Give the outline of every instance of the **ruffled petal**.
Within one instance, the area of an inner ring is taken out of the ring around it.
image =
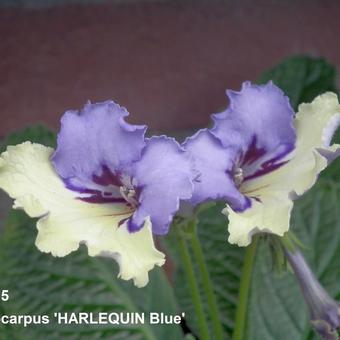
[[[37,224],[38,232],[36,244],[41,251],[51,253],[55,256],[64,256],[78,249],[80,243],[87,244],[89,256],[109,256],[113,258],[119,263],[120,269],[119,276],[125,280],[133,279],[137,286],[144,286],[148,281],[148,272],[156,265],[161,266],[164,262],[164,255],[155,249],[152,236],[150,221],[146,220],[144,226],[139,232],[132,234],[128,232],[126,224],[119,225],[131,216],[132,212],[125,204],[93,204],[85,202],[76,198],[77,193],[66,188],[63,182],[58,176],[52,166],[50,159],[53,149],[37,144],[25,143],[15,146],[11,146],[0,156],[0,187],[8,193],[14,200],[14,208],[22,208],[32,217],[40,218]]]
[[[146,217],[150,217],[153,233],[158,234],[166,234],[173,217],[179,208],[180,200],[185,200],[191,198],[193,189],[193,179],[195,175],[193,168],[193,162],[188,153],[186,153],[174,139],[163,136],[148,139],[147,144],[142,154],[141,160],[135,163],[132,170],[133,184],[137,189],[139,198],[138,200],[139,204],[133,216],[129,221],[129,229],[132,231],[139,230],[143,223]]]
[[[340,106],[336,95],[332,93],[326,93],[316,98],[312,103],[300,105],[295,124],[297,139],[295,150],[284,159],[284,165],[274,171],[264,175],[244,181],[240,189],[245,195],[254,197],[251,208],[240,214],[233,212],[228,208],[230,224],[230,242],[245,245],[249,244],[252,235],[257,231],[264,231],[280,235],[289,228],[290,211],[292,206],[292,201],[304,193],[314,185],[320,172],[325,168],[329,162],[339,156],[339,145],[330,145],[331,139],[340,123]]]
[[[246,246],[250,244],[253,235],[260,232],[270,233],[282,236],[289,229],[290,221],[290,216],[293,205],[293,203],[287,196],[285,192],[272,192],[268,191],[262,193],[260,201],[256,199],[251,199],[251,207],[240,213],[236,212],[229,207],[225,208],[222,212],[228,216],[229,222],[228,228],[229,234],[228,241],[233,244],[236,244],[240,246]]]
[[[128,116],[128,111],[111,101],[107,101],[101,103],[93,104],[89,103],[85,105],[83,109],[79,111],[67,111],[61,119],[61,129],[58,137],[57,148],[52,158],[53,163],[57,172],[66,182],[72,188],[89,188],[96,177],[102,176],[105,171],[115,175],[121,169],[140,158],[142,149],[145,145],[144,137],[146,126],[131,125],[125,122],[124,117]]]
[[[190,202],[194,205],[211,200],[222,199],[227,200],[234,210],[241,211],[249,207],[250,201],[247,197],[240,193],[233,180],[233,169],[237,153],[230,148],[229,150],[223,147],[221,143],[210,131],[205,129],[199,131],[193,136],[187,139],[183,144],[184,148],[191,153],[195,160],[195,169],[199,172],[199,176],[194,182],[194,191]]]
[[[230,101],[228,109],[219,114],[213,115],[214,122],[214,126],[211,131],[222,143],[224,147],[229,148],[238,149],[240,154],[239,159],[239,166],[243,168],[244,177],[249,178],[260,176],[273,170],[282,165],[281,159],[294,149],[295,141],[295,133],[293,125],[294,112],[289,103],[288,99],[281,90],[271,82],[264,85],[254,85],[245,81],[240,92],[226,91]]]
[[[254,85],[249,82],[244,82],[240,92],[228,90],[227,93],[230,103],[229,107],[222,113],[213,115],[214,125],[212,131],[221,141],[225,147],[236,146],[246,152],[256,136],[257,149],[264,149],[265,152],[276,149],[279,145],[286,144],[294,144],[295,140],[295,134],[293,124],[294,112],[290,105],[288,97],[285,96],[282,90],[270,82],[265,85]]]

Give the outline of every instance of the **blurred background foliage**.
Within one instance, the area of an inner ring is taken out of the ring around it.
[[[117,265],[110,260],[88,257],[84,248],[64,258],[54,258],[50,255],[41,253],[33,246],[36,234],[35,221],[19,211],[12,211],[7,218],[0,240],[0,289],[10,289],[11,299],[0,305],[0,314],[12,314],[51,315],[55,312],[144,312],[157,311],[172,314],[186,312],[184,325],[108,325],[102,326],[80,325],[60,326],[53,322],[48,325],[26,327],[0,324],[0,339],[161,339],[170,340],[197,337],[199,327],[192,305],[187,279],[179,256],[178,244],[173,233],[161,239],[161,244],[175,268],[172,274],[161,269],[151,271],[149,286],[141,289],[135,288],[132,284],[117,279]],[[256,253],[248,309],[246,339],[257,340],[318,339],[310,329],[308,312],[293,276],[289,271],[279,274],[274,270],[267,244],[262,241]],[[334,298],[340,299],[340,270],[337,259],[340,249],[340,215],[339,207],[340,189],[339,176],[340,164],[338,159],[321,177],[317,185],[295,204],[292,221],[292,228],[306,246],[305,254],[319,278]],[[230,339],[233,329],[244,250],[227,243],[227,221],[221,213],[222,206],[218,204],[200,212],[198,230],[216,296],[225,339]],[[285,91],[295,108],[302,102],[309,102],[317,95],[326,91],[336,91],[334,67],[324,60],[311,58],[307,56],[293,56],[263,74],[258,83],[271,80]],[[8,146],[29,140],[51,146],[55,146],[55,134],[40,125],[8,136],[1,144],[1,152]],[[201,284],[197,266],[193,264],[200,290]],[[208,308],[204,294],[202,294],[205,312]],[[212,321],[208,319],[210,330]]]

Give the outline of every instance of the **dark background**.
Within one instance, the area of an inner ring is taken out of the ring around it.
[[[127,108],[132,114],[129,122],[149,124],[153,131],[167,131],[196,128],[206,125],[209,121],[209,115],[226,105],[225,88],[239,89],[242,80],[256,80],[260,74],[287,56],[304,53],[325,58],[336,66],[340,66],[340,1],[170,1],[6,1],[0,2],[0,89],[1,117],[0,136],[34,123],[42,122],[53,128],[58,129],[60,116],[68,108],[78,109],[88,100],[99,101],[111,98]]]

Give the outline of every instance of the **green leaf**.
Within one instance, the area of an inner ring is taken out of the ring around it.
[[[261,83],[265,83],[271,80],[278,86],[283,89],[288,96],[294,109],[297,109],[298,105],[303,102],[310,102],[318,95],[327,91],[337,92],[335,82],[336,73],[335,68],[322,58],[314,58],[302,55],[287,58],[278,65],[264,73],[260,78],[258,82]]]
[[[267,244],[262,243],[257,254],[254,267],[253,276],[248,312],[247,338],[254,340],[279,340],[294,339],[298,340],[319,339],[311,329],[309,322],[309,314],[296,281],[292,273],[288,272],[278,275],[273,269]],[[340,299],[340,287],[338,283],[340,276],[340,269],[338,261],[338,255],[340,251],[340,214],[339,210],[340,188],[339,184],[330,180],[323,180],[310,192],[302,199],[296,202],[294,209],[292,221],[292,229],[308,248],[304,253],[314,271],[322,283],[334,298]]]
[[[274,268],[270,251],[267,243],[260,240],[255,262],[248,308],[248,319],[245,339],[258,340],[285,340],[290,338],[296,340],[318,339],[311,329],[309,322],[309,314],[298,285],[292,272],[277,273]],[[316,187],[295,203],[292,219],[292,229],[309,249],[304,251],[312,267],[316,272],[321,281],[330,292],[333,297],[340,299],[340,288],[338,284],[340,275],[337,256],[340,252],[340,212],[338,208],[340,199],[340,185],[331,179],[319,181]],[[238,296],[238,290],[243,262],[244,249],[233,246],[226,242],[227,234],[227,225],[225,217],[220,213],[222,204],[200,212],[199,234],[218,301],[221,321],[224,327],[226,339],[231,339]],[[177,269],[175,277],[175,292],[178,298],[181,308],[185,310],[189,327],[198,335],[198,328],[184,271],[181,265],[181,260],[176,254],[176,243],[170,243],[169,247],[177,264]],[[198,282],[200,285],[199,273],[195,267]],[[208,307],[204,300],[206,313],[208,316]],[[205,297],[200,284],[202,298]]]
[[[2,142],[0,145],[0,153],[4,151],[8,145],[14,145],[19,144],[26,141],[30,141],[34,143],[38,143],[43,144],[47,146],[55,147],[56,141],[55,134],[42,125],[36,125],[8,135]]]
[[[0,339],[142,339],[179,339],[183,337],[181,329],[178,325],[150,325],[148,321],[141,325],[58,325],[53,317],[54,312],[120,312],[139,313],[144,312],[147,320],[150,312],[162,312],[173,315],[179,313],[179,310],[166,277],[161,269],[152,271],[149,285],[141,289],[134,287],[132,283],[127,283],[117,279],[117,267],[112,260],[101,258],[92,258],[87,255],[85,249],[79,250],[64,258],[55,258],[48,254],[41,253],[34,247],[35,233],[35,221],[29,218],[23,213],[13,211],[6,225],[5,231],[0,242],[0,288],[10,290],[10,301],[0,303],[2,308],[1,314],[14,315],[51,315],[51,323],[47,325],[32,325],[28,327],[0,325]]]

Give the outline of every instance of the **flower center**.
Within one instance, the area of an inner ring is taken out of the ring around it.
[[[236,186],[236,187],[240,187],[244,179],[244,175],[243,170],[244,169],[240,168],[237,167],[234,171],[233,176],[233,180]]]
[[[130,188],[125,186],[121,186],[119,189],[122,196],[133,208],[136,208],[138,206],[138,202],[136,198],[136,190],[135,192],[134,188]]]

